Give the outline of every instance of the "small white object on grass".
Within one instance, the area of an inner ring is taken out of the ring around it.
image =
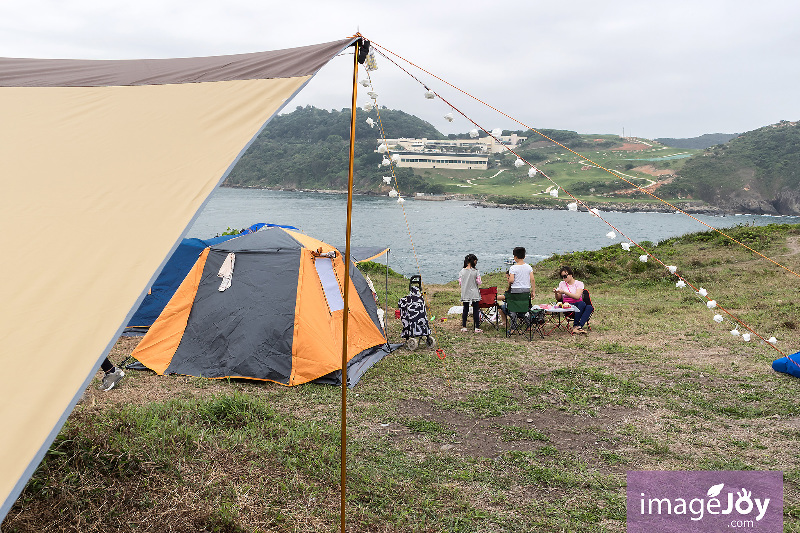
[[[699,295],[705,297],[706,297],[708,293],[707,290],[701,287],[698,291]]]
[[[392,177],[390,176],[383,176],[383,182],[386,184],[390,184],[392,179]]]
[[[514,164],[516,168],[519,168],[525,165],[524,161],[521,158],[517,158]]]
[[[773,336],[774,337],[770,337],[767,342],[768,342],[773,345],[775,345],[777,343],[777,339]]]
[[[709,300],[706,305],[710,309],[716,308],[717,304],[715,300]]]
[[[624,250],[629,251],[630,249],[631,244],[628,242],[623,242],[622,241],[621,246]]]
[[[736,329],[734,327],[734,329],[730,331],[731,335],[735,336],[739,336],[740,334],[740,332]]]
[[[550,194],[551,197],[553,197],[557,198],[559,189],[558,187],[551,189],[549,194]]]
[[[667,268],[671,274],[675,274],[677,270],[677,266],[668,266]]]
[[[745,333],[741,336],[744,341],[749,342],[751,337],[750,334],[751,333]]]
[[[649,262],[648,261],[648,256],[645,254],[643,254],[639,256],[639,261],[645,263]]]
[[[528,171],[528,177],[532,178],[535,177],[537,173],[537,169],[533,167],[531,167]],[[577,203],[576,206],[577,208]]]
[[[686,287],[686,282],[685,284],[684,280],[680,279],[676,284],[677,289],[678,288],[681,288]]]
[[[716,314],[715,316],[714,314],[713,320],[718,323],[720,323],[724,320],[723,319],[722,315],[718,314]]]

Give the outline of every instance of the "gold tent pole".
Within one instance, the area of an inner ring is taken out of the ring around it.
[[[346,226],[346,242],[344,258],[344,312],[342,333],[341,406],[341,490],[340,513],[341,533],[345,533],[346,517],[346,463],[347,455],[346,451],[347,441],[346,430],[347,408],[347,340],[349,309],[350,263],[350,251],[353,187],[354,152],[358,65],[360,46],[360,40],[356,40],[355,45],[350,132],[350,147],[348,177],[347,217]]]

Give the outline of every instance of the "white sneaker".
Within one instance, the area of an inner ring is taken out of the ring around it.
[[[102,384],[100,390],[104,391],[108,391],[115,387],[116,385],[125,375],[124,371],[121,369],[116,367],[111,371],[106,373],[102,379]]]

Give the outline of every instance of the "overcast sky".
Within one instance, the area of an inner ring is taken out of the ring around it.
[[[143,0],[120,2],[113,0],[11,0],[0,3],[0,57],[112,58],[151,58],[220,55],[287,48],[336,40],[360,31],[364,36],[467,91],[527,126],[576,130],[581,133],[613,133],[647,137],[691,137],[707,133],[739,133],[782,120],[800,120],[800,3],[792,0],[593,1],[547,2],[524,0],[512,2],[430,0],[397,2],[339,0],[293,1],[245,0]],[[380,105],[418,115],[445,133],[466,132],[474,126],[461,117],[448,124],[442,117],[451,110],[441,101],[426,100],[421,86],[381,57],[373,78]],[[340,57],[329,63],[286,109],[308,104],[338,110],[350,106],[352,58]],[[485,128],[525,129],[521,125],[461,96],[426,74],[413,72]],[[360,86],[360,105],[368,99]]]

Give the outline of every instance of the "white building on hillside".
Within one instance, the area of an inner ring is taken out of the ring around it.
[[[427,139],[405,138],[377,140],[377,144],[384,143],[395,151],[402,150],[420,152],[445,152],[449,153],[462,152],[497,153],[505,152],[507,148],[516,149],[519,144],[528,138],[513,134],[508,136],[501,136],[499,144],[492,136],[472,139]]]
[[[475,153],[448,153],[436,152],[398,151],[392,153],[399,155],[400,159],[397,163],[397,167],[424,168],[436,168],[470,170],[484,170],[488,169],[488,155]]]

